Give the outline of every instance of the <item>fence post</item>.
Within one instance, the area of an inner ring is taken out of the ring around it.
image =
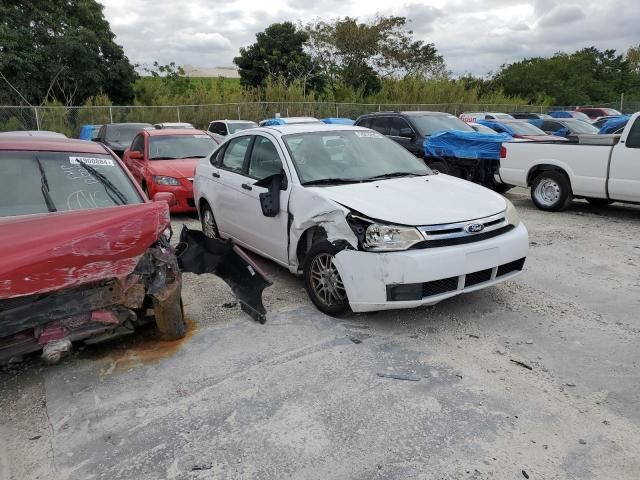
[[[378,104],[378,112],[382,111],[381,110],[381,106],[382,105]]]
[[[336,118],[339,118],[340,114],[339,116],[339,106],[337,102],[336,105]]]
[[[40,122],[38,113],[38,109],[37,107],[33,107],[34,109],[36,124],[37,129],[39,132],[40,128]]]
[[[238,120],[241,120],[240,106],[238,103],[237,108]]]
[[[112,106],[109,106],[109,115],[110,123],[113,123],[113,117],[112,110]]]
[[[180,119],[180,107],[178,106],[176,106],[177,116],[177,122],[178,122],[182,121]]]

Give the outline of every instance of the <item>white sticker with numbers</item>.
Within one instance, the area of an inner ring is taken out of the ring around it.
[[[91,166],[115,166],[113,159],[108,158],[104,158],[86,157],[72,156],[74,157],[69,157],[70,163],[74,165],[78,165],[81,163]]]

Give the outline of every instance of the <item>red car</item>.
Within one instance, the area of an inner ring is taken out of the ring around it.
[[[47,360],[54,361],[71,349],[71,342],[80,341],[91,343],[130,333],[137,324],[154,321],[160,331],[172,338],[182,337],[186,332],[181,299],[181,277],[175,253],[164,233],[169,226],[169,204],[173,197],[166,193],[157,195],[155,202],[150,202],[115,154],[102,144],[64,138],[4,136],[0,138],[0,246],[2,253],[0,264],[0,362],[42,349]]]
[[[124,153],[123,158],[124,162],[148,196],[152,197],[159,192],[170,192],[175,196],[176,202],[171,208],[171,212],[196,212],[193,196],[193,178],[195,174],[195,169],[200,159],[205,157],[212,153],[218,145],[207,132],[191,129],[155,129],[138,132],[131,145]]]
[[[615,109],[611,108],[599,107],[583,107],[581,108],[576,108],[576,111],[586,114],[590,119],[595,120],[598,118],[605,116],[616,116],[623,115]]]

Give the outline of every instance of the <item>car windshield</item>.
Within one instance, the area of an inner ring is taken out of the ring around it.
[[[545,135],[545,132],[537,127],[525,121],[519,122],[512,122],[504,123],[510,129],[517,135]]]
[[[413,175],[427,175],[432,173],[424,163],[395,142],[376,132],[367,130],[350,131],[346,130],[314,132],[287,135],[283,137],[299,177],[302,184],[313,183],[344,183],[370,180],[375,177]]]
[[[471,127],[479,133],[492,134],[497,134],[497,132],[491,128],[487,126],[480,124],[475,124]]]
[[[409,117],[418,130],[421,136],[428,136],[435,132],[443,130],[475,131],[467,123],[452,115],[418,115]]]
[[[203,133],[188,135],[173,135],[151,136],[149,139],[149,160],[166,160],[190,158],[203,158],[211,153],[217,146],[216,142],[208,135]]]
[[[509,119],[513,118],[510,114],[502,113],[494,113],[493,116],[497,119]]]
[[[136,204],[144,202],[129,178],[116,160],[109,155],[67,152],[0,151],[0,158],[0,217],[44,213],[51,211],[68,211],[110,207],[123,204]]]
[[[257,124],[256,124],[252,122],[234,122],[228,124],[228,128],[230,133],[232,134],[242,130],[244,130],[257,127]]]
[[[570,129],[572,133],[577,134],[597,134],[600,130],[591,124],[580,120],[568,120],[564,119],[563,123]]]
[[[130,144],[137,133],[151,125],[141,124],[132,124],[130,125],[119,125],[107,126],[105,137],[106,141],[117,142],[124,144]]]
[[[603,111],[605,115],[609,115],[613,116],[622,115],[620,112],[615,109],[607,108],[603,108],[602,111]]]

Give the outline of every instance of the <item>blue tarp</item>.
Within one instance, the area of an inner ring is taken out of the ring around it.
[[[270,119],[266,119],[260,122],[259,126],[267,126],[284,125],[287,123],[286,122],[280,118],[272,118]]]
[[[433,157],[453,157],[471,159],[499,159],[502,142],[511,141],[512,137],[507,134],[487,134],[476,132],[449,130],[436,132],[424,139],[423,146],[426,155]]]
[[[570,112],[566,111],[550,111],[546,113],[553,118],[573,118],[573,117]]]
[[[622,127],[624,127],[629,120],[631,116],[621,116],[614,118],[610,119],[603,125],[599,131],[599,134],[609,134],[613,133]]]
[[[93,128],[94,126],[90,124],[87,124],[82,126],[80,132],[79,139],[86,140],[92,140],[93,136]]]
[[[529,123],[541,129],[544,121],[543,119],[528,119],[528,123]]]
[[[500,133],[505,133],[511,136],[515,136],[515,132],[509,125],[496,120],[479,120],[478,123],[482,125],[486,126]]]
[[[337,117],[330,117],[328,118],[323,118],[322,121],[323,122],[327,124],[350,125],[353,125],[355,121],[349,118]]]

